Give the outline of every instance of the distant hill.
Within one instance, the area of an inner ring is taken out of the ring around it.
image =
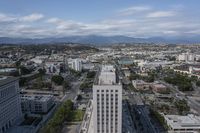
[[[93,35],[89,35],[87,36],[72,36],[56,38],[43,38],[39,39],[21,38],[14,38],[4,37],[0,37],[0,44],[36,44],[55,43],[70,43],[68,42],[74,43],[91,44],[95,44],[99,45],[104,44],[125,43],[178,43],[185,44],[196,43],[200,43],[200,37],[197,36],[193,37],[188,37],[180,38],[182,37],[176,38],[178,37],[170,38],[159,37],[143,38],[138,38],[123,36],[101,36]]]

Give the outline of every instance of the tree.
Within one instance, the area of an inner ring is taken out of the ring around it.
[[[129,78],[130,80],[134,80],[139,79],[140,76],[137,74],[135,74],[131,73]]]
[[[78,94],[77,99],[79,102],[82,98],[82,96],[80,95],[79,96]]]
[[[62,76],[58,75],[54,75],[53,77],[52,75],[51,81],[55,83],[57,85],[62,85],[63,84],[64,78]]]
[[[200,87],[200,81],[199,79],[196,83],[197,86]]]
[[[19,69],[21,65],[21,58],[20,60],[15,62],[15,65],[17,69]]]
[[[70,83],[68,81],[64,81],[63,86],[65,90],[69,89],[70,87]]]
[[[42,81],[44,74],[45,76],[46,71],[47,70],[41,68],[38,70],[40,78]]]
[[[87,78],[94,78],[96,73],[95,71],[91,71],[87,73]]]
[[[38,71],[40,75],[43,75],[41,76],[45,75],[46,71],[45,69],[40,68]]]
[[[164,78],[165,81],[171,84],[178,86],[178,89],[181,91],[192,91],[193,89],[192,84],[191,80],[192,82],[192,78],[187,77],[189,76],[183,75],[176,73],[176,74],[172,76],[168,76]]]
[[[175,102],[175,106],[177,107],[179,114],[183,115],[183,114],[188,112],[189,110],[190,112],[190,107],[188,106],[187,101],[183,99],[184,100],[179,100]]]
[[[166,124],[165,119],[163,115],[162,115],[157,111],[151,108],[150,108],[149,112],[151,117],[152,117],[156,118],[161,125],[162,125],[165,130],[169,129],[168,128],[167,123]]]
[[[64,95],[65,91],[70,89],[70,83],[68,81],[64,81],[63,84],[63,93]]]
[[[53,117],[41,131],[41,133],[59,133],[62,127],[62,125],[65,120],[70,121],[72,120],[73,116],[73,102],[70,100],[68,100],[62,104],[55,113]]]
[[[29,69],[23,66],[20,66],[20,71],[22,76],[23,75],[30,74],[32,70]]]

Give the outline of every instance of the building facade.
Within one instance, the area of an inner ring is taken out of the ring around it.
[[[192,114],[188,114],[187,116],[173,115],[164,115],[165,120],[168,126],[170,131],[176,133],[195,133],[200,132],[200,117]]]
[[[134,87],[138,90],[149,90],[149,88],[151,84],[143,81],[144,80],[133,80],[132,83]]]
[[[79,59],[69,59],[68,62],[68,67],[76,71],[82,71],[82,61]]]
[[[22,103],[21,101],[22,112],[25,113],[46,113],[51,109],[54,104],[54,97],[51,95],[22,95],[21,98]]]
[[[98,83],[93,86],[93,101],[94,125],[94,133],[121,133],[122,131],[122,85],[121,85],[116,82],[116,78],[115,71],[113,66],[103,66],[100,74]]]
[[[4,133],[11,127],[17,124],[22,118],[21,106],[20,93],[19,87],[18,80],[17,78],[6,77],[0,79],[0,133]]]

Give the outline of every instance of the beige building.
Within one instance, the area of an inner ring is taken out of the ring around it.
[[[116,82],[116,77],[115,70],[113,66],[103,66],[100,73],[99,80],[93,87],[93,110],[94,118],[93,116],[94,126],[94,132],[92,133],[121,133],[122,131],[122,85]]]
[[[134,87],[138,90],[149,90],[151,84],[143,81],[144,80],[133,80],[132,83]]]

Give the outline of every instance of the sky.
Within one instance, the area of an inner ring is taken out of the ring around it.
[[[151,37],[185,37],[200,36],[200,0],[0,0],[0,37],[40,38],[51,37],[61,37],[78,35],[97,35],[108,36],[121,35],[125,36],[146,38]]]

